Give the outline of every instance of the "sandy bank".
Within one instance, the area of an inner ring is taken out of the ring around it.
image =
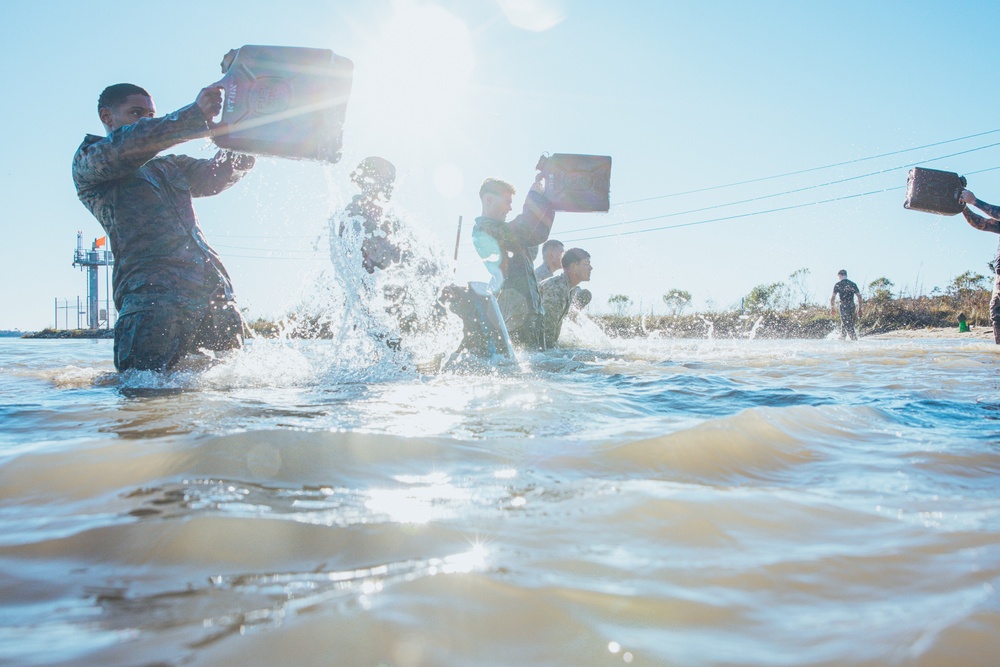
[[[898,330],[864,337],[872,339],[944,339],[993,341],[993,333],[990,327],[973,327],[970,332],[959,333],[957,327],[938,327],[903,330]]]

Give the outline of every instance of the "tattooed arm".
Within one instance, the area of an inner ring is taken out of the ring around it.
[[[963,214],[970,225],[975,228],[984,231],[996,233],[1000,234],[1000,207],[989,204],[980,200],[969,190],[963,190],[959,198],[960,201],[967,205],[963,209]],[[972,212],[968,207],[969,205],[974,206],[987,214],[988,217],[984,217]]]

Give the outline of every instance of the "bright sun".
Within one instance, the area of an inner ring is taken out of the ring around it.
[[[394,4],[394,13],[374,40],[363,64],[359,61],[355,77],[357,98],[363,98],[367,124],[375,123],[381,132],[404,130],[411,133],[416,130],[423,135],[444,131],[453,123],[463,104],[463,97],[474,68],[474,52],[470,33],[465,23],[438,6],[403,0]]]

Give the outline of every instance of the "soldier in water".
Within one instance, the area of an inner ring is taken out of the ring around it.
[[[979,230],[1000,234],[1000,207],[989,204],[980,200],[969,190],[963,189],[958,200],[963,203],[963,215],[971,226]],[[1000,345],[1000,246],[998,246],[993,265],[994,269],[992,293],[990,303],[990,317],[993,329],[995,343]],[[981,216],[970,210],[968,206],[973,206],[986,213],[987,217]]]
[[[101,93],[96,106],[107,136],[87,135],[73,158],[72,173],[79,199],[94,215],[107,233],[115,260],[113,276],[114,302],[119,314],[115,327],[114,358],[116,369],[170,370],[185,356],[203,349],[220,351],[242,347],[247,328],[234,300],[233,286],[218,254],[210,247],[195,216],[192,198],[218,194],[241,179],[254,164],[253,157],[220,149],[212,159],[197,159],[182,155],[159,155],[162,151],[183,142],[209,135],[214,127],[212,120],[222,109],[222,88],[216,84],[202,89],[194,102],[168,115],[158,117],[151,95],[139,86],[125,83],[110,86]]]
[[[395,181],[395,166],[382,157],[372,156],[364,159],[351,174],[351,179],[362,191],[354,196],[345,210],[345,220],[340,224],[339,235],[343,238],[347,223],[352,223],[359,226],[355,231],[360,233],[362,240],[361,244],[362,266],[370,275],[377,269],[387,269],[392,263],[400,261],[401,253],[391,237],[398,231],[398,220],[385,214],[384,207],[391,198]]]
[[[511,339],[517,345],[540,350],[545,348],[542,300],[533,267],[533,251],[547,240],[554,220],[555,211],[543,191],[541,173],[526,196],[522,212],[509,223],[506,219],[511,210],[515,187],[499,179],[487,178],[479,189],[483,215],[477,218],[472,234],[474,245],[493,277],[491,288],[497,295],[497,300]]]

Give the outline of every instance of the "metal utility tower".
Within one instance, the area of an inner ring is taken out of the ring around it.
[[[107,267],[113,266],[114,260],[112,253],[106,247],[106,236],[95,240],[90,250],[84,250],[83,243],[83,232],[78,230],[77,241],[77,247],[74,255],[73,266],[87,269],[88,278],[87,287],[87,300],[88,328],[95,330],[99,328],[102,319],[106,324],[110,324],[108,314],[110,309],[106,295],[106,302],[107,308],[102,312],[99,308],[99,300],[98,281],[99,267],[105,267],[106,279],[106,288],[109,283],[107,279]]]

